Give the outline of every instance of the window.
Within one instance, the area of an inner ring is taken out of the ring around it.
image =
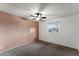
[[[59,32],[59,22],[51,22],[49,23],[48,24],[48,32]]]

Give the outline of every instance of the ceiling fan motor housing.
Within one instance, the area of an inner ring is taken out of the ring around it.
[[[38,16],[35,17],[41,17],[42,15],[42,13],[34,13]]]

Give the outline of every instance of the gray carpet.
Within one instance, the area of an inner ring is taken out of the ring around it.
[[[79,52],[77,50],[70,48],[61,46],[54,44],[52,44],[47,42],[41,41],[37,41],[39,42],[36,42],[26,45],[21,46],[10,50],[2,53],[0,53],[0,56],[79,56]]]

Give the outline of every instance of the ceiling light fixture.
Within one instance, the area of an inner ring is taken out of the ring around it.
[[[42,13],[38,12],[37,13],[33,13],[35,14],[30,16],[34,18],[31,20],[36,21],[40,22],[41,21],[42,22],[46,20],[46,17],[44,17],[43,18]]]

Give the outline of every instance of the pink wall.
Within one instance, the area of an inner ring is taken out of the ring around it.
[[[37,36],[37,23],[29,21],[24,20],[16,16],[2,12],[0,12],[0,51],[7,50],[7,49],[12,48],[25,43],[27,44],[35,41],[35,40]]]

